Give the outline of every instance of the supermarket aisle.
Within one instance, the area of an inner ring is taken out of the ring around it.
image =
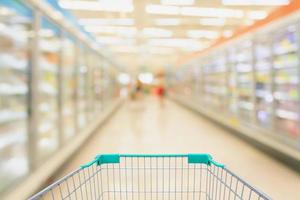
[[[273,159],[257,150],[243,141],[203,118],[183,108],[172,102],[168,102],[162,110],[157,101],[151,97],[142,102],[137,104],[127,102],[107,124],[99,130],[64,168],[57,177],[59,177],[74,169],[93,158],[97,153],[194,153],[198,152],[212,154],[216,160],[224,163],[239,175],[268,194],[275,199],[300,199],[300,175]]]

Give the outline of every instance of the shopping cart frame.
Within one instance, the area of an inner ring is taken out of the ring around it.
[[[212,156],[208,154],[104,154],[96,156],[94,160],[84,165],[50,185],[33,196],[28,199],[31,200],[43,199],[43,197],[47,195],[49,199],[84,199],[124,199],[126,200],[143,199],[202,199],[204,193],[204,199],[257,199],[270,200],[270,197],[254,187],[221,164],[213,160]],[[152,175],[147,177],[146,170],[156,170],[156,187],[158,187],[161,177],[158,176],[158,170],[162,171],[162,189],[155,190],[156,198],[152,194]],[[121,170],[126,170],[126,184],[127,182],[127,170],[131,171],[132,180],[131,184],[132,190],[128,191],[127,184],[126,189],[122,188],[121,179],[122,179]],[[185,185],[186,192],[181,184],[181,190],[177,191],[176,178],[177,170],[182,170],[181,178],[183,182],[184,173],[183,169],[187,170]],[[135,188],[133,179],[135,170],[137,170],[138,176],[138,182],[141,181],[139,176],[139,170],[143,170],[140,173],[144,173],[144,191],[141,187],[139,182]],[[106,184],[108,183],[106,192],[102,186],[104,183],[102,173],[100,177],[102,190],[100,191],[99,173],[107,170]],[[197,176],[196,170],[200,171],[200,188],[199,192],[195,190],[195,180]],[[121,159],[131,161],[131,167],[127,168],[120,168]],[[175,171],[175,191],[171,189],[171,170]],[[156,168],[146,168],[146,159],[151,162],[156,163]],[[206,172],[205,191],[202,191],[201,182],[204,179],[201,174]],[[164,172],[169,172],[169,184],[167,190],[164,182],[168,182],[165,178]],[[146,190],[146,178],[148,182],[151,177],[151,192]],[[184,168],[176,167],[177,160],[180,159],[181,164],[187,166]],[[109,176],[113,176],[113,185],[109,186]],[[78,175],[79,185],[76,186],[74,179]],[[172,158],[175,162],[175,168],[171,168],[171,162]],[[115,183],[115,176],[119,176],[119,183]],[[162,167],[158,167],[159,160],[162,160]],[[140,162],[145,162],[142,167],[138,166]],[[194,185],[190,184],[191,180],[188,179],[194,179]],[[168,167],[164,167],[165,162],[169,162]],[[137,162],[137,165],[132,164],[135,158]],[[62,190],[63,185],[65,185],[64,193]],[[164,193],[168,193],[168,196],[164,196]],[[148,192],[151,196],[146,197]],[[189,189],[192,185],[194,189]],[[122,196],[126,191],[126,196]],[[192,192],[192,197],[188,194]],[[142,194],[145,198],[140,198]],[[113,173],[109,173],[111,169]],[[103,198],[106,194],[107,198]],[[69,186],[73,184],[73,187]],[[180,196],[176,193],[180,193]],[[106,168],[101,167],[106,166]]]

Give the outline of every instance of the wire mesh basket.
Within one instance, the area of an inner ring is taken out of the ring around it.
[[[30,198],[30,200],[41,199],[68,199],[115,200],[189,200],[213,200],[226,199],[233,200],[237,199],[254,200],[266,200],[271,198],[259,191],[226,168],[225,166],[214,161],[210,155],[206,154],[163,155],[128,155],[111,154],[107,155],[99,155],[91,162],[79,168],[41,191]]]

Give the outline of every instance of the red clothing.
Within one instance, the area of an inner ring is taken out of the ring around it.
[[[165,95],[165,91],[164,87],[159,87],[158,86],[157,91],[158,96],[164,96]]]

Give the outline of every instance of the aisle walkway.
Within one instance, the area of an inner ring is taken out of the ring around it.
[[[275,199],[300,199],[300,174],[296,173],[267,155],[257,150],[252,146],[223,130],[219,127],[196,114],[185,109],[172,102],[168,102],[162,110],[155,99],[149,98],[143,102],[138,104],[126,103],[108,123],[99,130],[64,168],[58,176],[61,176],[90,160],[97,154],[102,153],[183,153],[208,152],[213,155],[216,160],[225,163],[227,167],[233,170],[239,175],[268,194]]]

